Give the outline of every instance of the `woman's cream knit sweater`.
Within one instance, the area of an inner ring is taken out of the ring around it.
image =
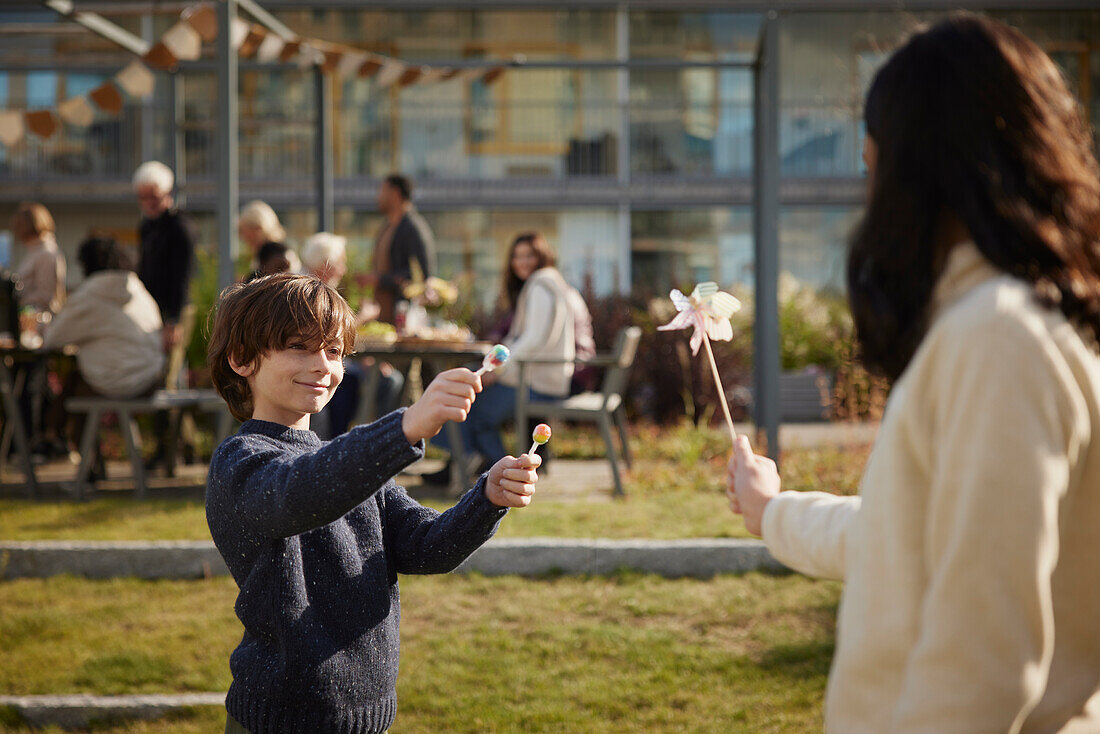
[[[971,244],[955,248],[934,296],[932,325],[909,366],[894,388],[857,498],[783,491],[766,506],[763,537],[776,558],[801,572],[846,581],[839,617],[837,647],[827,692],[826,729],[837,734],[1069,733],[1100,732],[1100,358],[1059,312],[1040,307],[1027,285],[994,269]]]

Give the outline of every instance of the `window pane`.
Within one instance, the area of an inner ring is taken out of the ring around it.
[[[698,282],[712,280],[719,282],[725,288],[737,283],[752,284],[752,212],[747,208],[722,209],[640,211],[632,213],[632,276],[634,289],[655,294],[667,294],[671,288],[690,288]]]

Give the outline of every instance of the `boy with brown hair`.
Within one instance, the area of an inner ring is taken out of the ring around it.
[[[463,368],[440,373],[417,403],[324,443],[309,428],[309,417],[327,403],[343,375],[342,357],[354,348],[354,313],[336,291],[313,277],[282,274],[228,287],[219,298],[208,356],[215,386],[243,426],[215,450],[208,476],[206,506],[211,535],[240,589],[235,609],[246,631],[230,660],[233,681],[227,696],[227,732],[345,732],[352,734],[384,732],[395,720],[400,616],[397,573],[448,573],[493,535],[507,508],[529,505],[541,460],[536,456],[504,457],[447,512],[440,514],[413,501],[391,478],[424,455],[424,440],[436,434],[447,420],[463,421],[481,387],[480,377]]]

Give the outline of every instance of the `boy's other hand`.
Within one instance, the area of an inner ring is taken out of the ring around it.
[[[477,393],[482,390],[482,384],[479,376],[464,368],[456,368],[441,373],[432,381],[418,401],[406,410],[402,422],[403,432],[411,444],[436,436],[447,421],[461,422],[465,421]]]
[[[752,451],[748,438],[743,435],[738,435],[727,469],[727,486],[726,491],[731,511],[743,515],[746,528],[752,535],[762,536],[762,521],[765,509],[769,501],[780,491],[781,481],[775,464],[770,458],[756,455]]]
[[[507,456],[493,465],[488,474],[485,490],[486,497],[493,504],[504,507],[525,507],[530,504],[535,492],[535,485],[538,480],[536,469],[542,462],[542,458],[536,454],[523,454],[519,458]]]

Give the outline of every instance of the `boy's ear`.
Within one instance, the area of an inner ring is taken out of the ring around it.
[[[233,371],[242,377],[247,378],[251,376],[255,373],[255,361],[243,365],[239,363],[234,356],[230,355],[228,358],[228,362]]]

